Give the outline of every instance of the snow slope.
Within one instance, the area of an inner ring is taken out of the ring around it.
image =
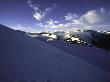
[[[72,54],[70,55],[75,56],[85,60],[92,64],[93,64],[109,72],[110,72],[110,52],[103,49],[98,48],[94,46],[90,47],[89,46],[85,46],[73,44],[69,44],[69,43],[62,40],[57,40],[59,41],[54,41],[46,42],[49,44],[55,46],[55,47],[60,49],[66,52]]]
[[[101,68],[102,68],[107,71],[110,72],[110,51],[105,50],[97,47],[96,46],[92,46],[92,47],[84,45],[70,44],[67,42],[61,39],[58,40],[48,41],[47,42],[47,38],[39,36],[40,37],[35,37],[38,39],[43,41],[56,47],[68,53],[69,53],[74,56],[78,57],[87,61],[90,63],[95,65]],[[96,37],[97,38],[101,38],[100,36],[103,36],[102,39],[103,37],[104,39],[104,35],[102,35],[102,34],[95,31],[90,31],[86,32],[75,32],[72,34],[77,36],[84,41],[88,42],[86,43],[91,43],[92,40],[96,41],[98,40],[94,38]],[[106,44],[105,46],[108,44],[109,47],[109,43],[106,42],[109,42],[109,37],[106,37],[103,41],[102,45]],[[60,32],[57,33],[60,34]],[[100,39],[99,40],[102,42]],[[100,41],[99,43],[101,44]],[[62,34],[64,34],[63,32]],[[97,43],[98,45],[98,42]],[[75,53],[77,54],[74,54]]]
[[[17,79],[24,80],[33,80],[37,79],[41,80],[49,79],[54,80],[52,79],[59,80],[72,80],[76,82],[86,82],[84,81],[91,82],[105,82],[110,81],[110,73],[96,66],[89,63],[88,62],[76,57],[77,56],[73,56],[59,49],[47,44],[47,43],[41,41],[34,38],[32,38],[28,36],[23,33],[16,31],[15,31],[4,26],[0,25],[1,29],[0,27],[0,79],[3,80],[19,80]],[[74,53],[72,54],[76,54],[78,53]]]

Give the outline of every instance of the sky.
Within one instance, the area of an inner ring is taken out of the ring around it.
[[[17,29],[28,31],[45,30],[60,29],[87,29],[104,30],[110,30],[109,23],[110,25],[110,0],[0,0],[0,24],[2,24],[8,26],[12,28]]]

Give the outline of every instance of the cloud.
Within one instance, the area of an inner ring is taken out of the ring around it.
[[[41,23],[39,23],[34,26],[37,27],[42,28],[43,26],[43,24]]]
[[[56,23],[58,22],[55,23],[55,21],[51,19],[48,21],[47,22],[48,24],[44,26],[49,29],[49,28],[53,29],[51,28],[55,29],[53,28],[57,29],[55,28],[59,29],[60,28],[64,30],[66,29],[70,30],[69,29],[73,30],[71,29],[96,29],[96,30],[100,28],[102,29],[103,28],[107,29],[104,27],[106,26],[102,27],[103,26],[100,27],[96,25],[105,24],[107,20],[108,20],[110,16],[109,12],[104,9],[105,8],[101,8],[98,10],[91,10],[80,16],[76,14],[68,13],[66,15],[64,20],[68,21],[68,22],[61,24],[60,22]]]
[[[79,16],[77,14],[67,13],[66,17],[65,15],[65,20],[70,21],[72,21],[79,18]]]
[[[42,27],[46,30],[74,30],[78,29],[82,30],[86,29],[85,30],[89,29],[93,29],[97,30],[102,29],[106,29],[105,26],[100,26],[100,27],[96,25],[102,25],[106,23],[106,21],[108,21],[110,17],[110,13],[103,8],[98,9],[100,10],[91,10],[80,16],[76,14],[71,13],[67,13],[65,17],[64,15],[64,21],[66,21],[66,23],[60,23],[60,22],[56,20],[50,19],[48,21],[47,20],[45,25],[41,24],[40,23],[40,27]]]
[[[104,23],[107,19],[108,21],[108,18],[110,14],[107,12],[106,11],[104,8],[100,8],[100,10],[99,11],[95,10],[88,11],[87,13],[82,16],[81,15],[81,19],[86,23],[91,24],[97,24]]]
[[[80,16],[76,14],[68,13],[67,14],[65,17],[65,20],[68,21],[65,25],[64,23],[65,27],[71,27],[75,28],[76,27],[80,29],[96,29],[94,30],[101,29],[108,29],[106,28],[105,27],[105,25],[108,24],[110,23],[109,21],[110,21],[109,17],[110,19],[110,12],[105,10],[104,8],[100,8],[99,10],[91,10]],[[102,25],[101,26],[101,27],[96,26],[98,25]],[[104,24],[104,27],[102,27],[103,26]]]
[[[38,32],[40,31],[36,29],[38,28],[31,27],[23,26],[19,24],[20,25],[10,27],[15,30],[18,30],[26,32],[30,32],[33,33]]]
[[[46,30],[52,30],[50,31],[55,30],[66,30],[79,29],[77,28],[76,27],[73,23],[72,25],[72,22],[65,23],[61,23],[58,21],[51,19],[49,19],[46,23],[48,24],[41,26]],[[74,28],[73,29],[73,27],[74,27]]]
[[[40,28],[44,31],[45,30],[68,30],[81,29],[79,30],[83,29],[81,30],[88,29],[95,29],[95,30],[99,29],[97,30],[102,29],[106,29],[105,26],[103,28],[102,26],[100,27],[96,25],[101,25],[102,23],[102,25],[108,22],[109,19],[110,21],[109,17],[110,19],[110,12],[104,9],[105,8],[101,8],[97,10],[90,10],[85,13],[82,15],[80,15],[72,13],[67,13],[64,17],[64,21],[67,23],[59,23],[61,22],[56,20],[50,19],[44,23],[46,23],[44,26],[41,22],[34,27]],[[30,0],[28,0],[28,3],[29,5],[35,12],[33,15],[34,18],[37,18],[35,19],[39,21],[41,20],[53,9],[49,7],[50,8],[44,8],[46,9],[42,10],[38,7],[40,7],[40,5],[36,6],[34,6]],[[24,29],[29,31],[29,30],[33,31],[34,29],[27,28],[23,28],[22,30]]]
[[[41,11],[39,12],[35,12],[35,14],[33,16],[35,19],[41,21],[39,20],[43,19],[46,14],[47,13]]]
[[[54,25],[60,22],[57,21],[52,19],[49,19],[46,23],[52,25]]]
[[[110,13],[105,10],[104,8],[100,8],[99,10],[91,10],[81,16],[79,16],[75,14],[69,13],[65,16],[65,20],[67,20],[73,22],[75,24],[88,24],[86,25],[91,24],[98,24],[103,23],[109,19],[110,15]]]
[[[29,6],[33,9],[35,13],[33,15],[34,18],[39,21],[43,19],[46,15],[54,9],[56,5],[54,3],[53,7],[46,8],[44,9],[40,9],[40,5],[41,6],[39,3],[36,7],[33,3],[32,5],[32,1],[30,0],[26,1],[28,2]]]
[[[66,15],[64,20],[68,21],[70,22],[66,24],[68,25],[68,24],[71,26],[76,25],[80,25],[84,24],[82,19],[79,15],[71,13],[67,13],[67,15]],[[72,25],[70,25],[70,24],[71,24]]]
[[[52,19],[48,19],[50,20],[46,21],[47,24],[43,26],[47,29],[48,28],[58,28],[59,21],[54,20]]]
[[[81,19],[86,23],[92,24],[99,23],[102,19],[101,20],[102,17],[98,14],[96,10],[92,10],[90,11],[89,11],[85,14],[83,16],[82,15],[80,19]]]

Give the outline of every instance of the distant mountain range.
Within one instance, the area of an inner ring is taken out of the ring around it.
[[[33,34],[35,33],[29,33],[27,34],[33,37],[37,37],[34,35],[36,35],[40,36],[36,38],[42,38],[40,37],[46,38],[44,39],[48,41],[51,40],[57,40],[61,39],[70,42],[68,43],[76,44],[87,45],[92,46],[92,45],[106,50],[110,51],[110,33],[104,32],[98,32],[94,30],[84,30],[83,32],[79,31],[78,32],[68,31],[68,33],[65,31],[50,32],[44,32],[36,34],[37,33]],[[52,37],[53,36],[55,37]]]

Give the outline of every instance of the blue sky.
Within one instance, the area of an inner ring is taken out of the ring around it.
[[[58,28],[62,27],[67,28],[75,26],[73,25],[83,25],[89,29],[92,29],[86,25],[105,25],[109,24],[110,20],[110,0],[0,0],[0,23],[5,25],[17,28],[19,28],[19,27],[24,29],[26,28],[30,28],[39,30],[44,29],[49,27],[49,29],[54,28]],[[104,28],[108,30],[109,30],[109,26],[108,28]],[[79,30],[81,28],[78,26]],[[101,29],[103,28],[99,28],[97,29]],[[93,28],[96,29],[98,28]]]

